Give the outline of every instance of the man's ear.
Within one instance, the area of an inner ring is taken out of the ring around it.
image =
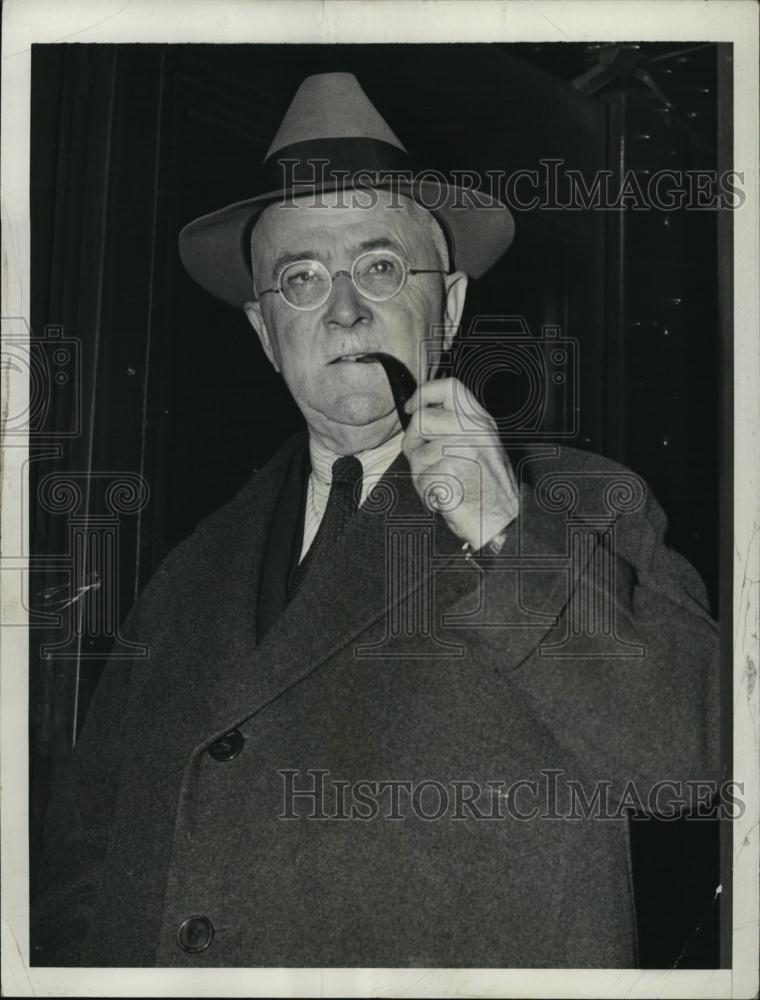
[[[280,371],[276,358],[275,350],[264,320],[261,310],[260,302],[249,301],[245,303],[245,311],[248,319],[258,336],[264,351],[268,359],[276,371]]]
[[[456,271],[449,275],[445,276],[446,290],[446,298],[444,312],[444,329],[443,346],[445,350],[449,348],[457,332],[463,311],[465,302],[468,279],[467,275],[460,271]]]

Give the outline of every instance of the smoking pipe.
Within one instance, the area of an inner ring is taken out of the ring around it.
[[[411,419],[411,415],[405,412],[404,405],[417,389],[417,384],[416,380],[405,364],[395,357],[389,354],[381,352],[363,354],[356,358],[356,362],[365,363],[379,362],[382,366],[389,382],[398,415],[402,428],[406,429]]]

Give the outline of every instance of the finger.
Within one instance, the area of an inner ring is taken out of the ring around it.
[[[412,414],[410,425],[414,427],[423,439],[429,439],[435,437],[457,437],[462,435],[463,429],[459,415],[454,411],[440,407],[425,407],[417,410]]]
[[[492,418],[487,414],[477,419],[460,410],[451,410],[441,406],[420,407],[411,415],[410,426],[414,435],[414,446],[421,441],[445,437],[453,444],[468,446],[474,446],[478,443],[482,444],[487,434],[488,439],[494,436],[496,425]]]
[[[445,444],[456,444],[466,448],[471,444],[471,434],[463,428],[458,414],[439,407],[427,407],[414,413],[405,433],[402,445],[404,453],[409,457],[427,444],[434,442],[439,443],[441,447]]]
[[[448,378],[422,383],[408,401],[405,408],[407,412],[412,413],[421,409],[438,407],[459,413],[463,418],[467,418],[479,426],[492,423],[492,419],[489,413],[478,401],[472,392],[457,378]]]
[[[452,378],[446,378],[420,383],[407,402],[405,408],[410,413],[422,406],[444,405],[452,403],[454,388],[453,384],[456,380]]]
[[[443,463],[445,457],[443,453],[443,443],[435,440],[426,442],[420,445],[415,452],[414,459],[414,468],[415,472],[422,471],[427,471],[433,466]]]

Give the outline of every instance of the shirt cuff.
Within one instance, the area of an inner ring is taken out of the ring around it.
[[[477,560],[477,557],[499,555],[506,541],[509,525],[508,525],[490,539],[478,550],[474,550],[469,542],[465,542],[462,546],[462,550],[468,560]]]

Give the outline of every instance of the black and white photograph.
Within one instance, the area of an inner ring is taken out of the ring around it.
[[[3,8],[2,564],[3,991],[8,995],[324,996],[756,996],[758,982],[758,255],[758,8],[754,3],[276,2],[72,4],[67,15],[35,0]]]

